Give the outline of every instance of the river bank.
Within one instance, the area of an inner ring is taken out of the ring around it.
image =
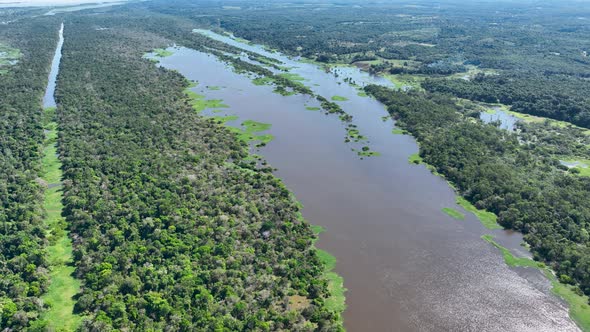
[[[347,309],[344,314],[344,326],[350,330],[387,330],[414,331],[422,329],[458,329],[467,326],[481,326],[483,321],[492,330],[534,329],[539,330],[577,330],[567,317],[567,310],[559,300],[550,295],[549,282],[533,283],[541,272],[509,270],[495,248],[481,240],[481,236],[491,232],[475,221],[475,216],[465,211],[465,220],[456,220],[444,214],[441,208],[455,206],[456,195],[445,181],[432,175],[426,167],[409,164],[407,158],[418,151],[415,141],[406,135],[391,135],[394,125],[383,105],[371,98],[360,96],[357,88],[313,65],[292,60],[277,53],[266,52],[262,55],[277,58],[291,68],[289,72],[303,77],[307,85],[316,93],[328,96],[340,96],[349,100],[336,101],[344,111],[353,116],[353,122],[365,136],[372,149],[382,154],[377,157],[360,160],[347,144],[338,139],[342,125],[337,119],[305,109],[314,106],[309,96],[299,94],[284,96],[272,92],[273,86],[256,85],[245,75],[233,72],[230,67],[209,55],[181,48],[173,55],[160,59],[161,66],[178,71],[190,80],[198,81],[203,93],[210,99],[221,99],[228,109],[204,110],[202,115],[233,116],[273,125],[268,132],[276,138],[257,152],[279,170],[275,172],[304,204],[303,215],[310,222],[327,228],[316,245],[337,256],[336,272],[344,277],[344,285],[347,289]],[[493,230],[496,241],[509,248],[519,248],[523,237],[513,232]],[[371,82],[372,76],[359,71],[356,82]],[[208,86],[224,87],[218,90],[204,90]],[[239,121],[227,121],[228,125],[239,125]],[[507,312],[520,312],[517,318]],[[257,46],[237,44],[244,48]],[[499,321],[497,316],[510,317]]]

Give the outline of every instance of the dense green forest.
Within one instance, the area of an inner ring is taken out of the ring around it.
[[[590,74],[588,27],[583,18],[590,13],[590,8],[581,4],[511,2],[466,4],[452,1],[434,4],[425,1],[417,5],[369,2],[356,6],[330,3],[312,4],[308,2],[263,4],[253,1],[236,3],[239,9],[227,10],[214,3],[198,6],[185,3],[182,14],[155,1],[149,5],[152,10],[175,14],[221,32],[230,31],[239,37],[277,49],[288,54],[305,57],[319,62],[353,64],[375,73],[394,77],[392,81],[417,80],[420,87],[434,93],[411,92],[406,94],[373,87],[368,90],[390,106],[391,111],[420,142],[424,159],[457,185],[462,194],[478,207],[494,212],[505,227],[521,230],[537,258],[551,263],[564,281],[576,280],[585,292],[590,292],[590,274],[588,257],[588,178],[581,177],[559,164],[558,158],[573,155],[588,159],[587,139],[574,128],[555,129],[551,124],[520,124],[517,135],[477,122],[478,111],[464,108],[462,116],[452,96],[483,102],[509,104],[513,111],[565,121],[589,128],[590,111],[588,78]]]
[[[324,263],[313,244],[316,237],[302,216],[300,204],[266,164],[254,162],[246,143],[217,121],[197,115],[184,91],[190,84],[179,73],[161,68],[142,56],[151,50],[177,44],[214,55],[240,73],[246,73],[274,86],[277,94],[310,94],[326,113],[337,114],[347,127],[347,142],[361,136],[344,109],[284,74],[287,70],[280,61],[222,43],[192,31],[198,27],[235,35],[317,63],[355,65],[393,80],[418,82],[408,93],[376,86],[365,87],[365,91],[385,104],[399,126],[414,135],[420,144],[420,157],[456,186],[458,192],[478,208],[494,212],[502,226],[521,231],[535,258],[552,266],[561,282],[574,286],[575,292],[590,294],[590,178],[559,162],[573,158],[590,160],[590,136],[581,128],[542,121],[518,124],[513,133],[477,120],[483,103],[509,104],[513,111],[555,119],[590,129],[590,40],[590,26],[582,18],[590,15],[588,6],[504,2],[473,5],[452,1],[434,5],[428,1],[387,3],[370,1],[353,7],[351,1],[333,2],[199,1],[179,0],[173,7],[169,1],[158,0],[59,16],[41,16],[43,9],[0,11],[0,53],[12,56],[0,64],[0,327],[9,331],[47,331],[43,315],[52,304],[42,300],[51,282],[47,248],[53,241],[44,219],[43,195],[47,188],[43,178],[44,119],[41,101],[61,22],[65,20],[65,42],[56,97],[59,105],[53,118],[63,170],[63,213],[74,249],[75,277],[82,282],[81,293],[76,295],[75,312],[85,318],[79,331],[311,331],[342,331],[341,314],[327,304],[330,293]]]
[[[585,78],[574,77],[561,74],[557,75],[520,74],[490,75],[479,74],[469,81],[461,79],[450,80],[446,79],[431,79],[422,83],[422,87],[430,91],[436,92],[447,93],[463,98],[490,103],[500,103],[512,105],[511,110],[522,113],[551,118],[572,123],[590,129],[590,82]]]
[[[43,221],[43,191],[48,185],[41,180],[42,172],[41,167],[42,149],[44,137],[43,132],[41,101],[45,88],[50,65],[58,38],[58,22],[51,18],[44,18],[33,21],[20,20],[0,29],[0,45],[18,50],[19,55],[16,63],[2,66],[0,74],[0,231],[0,302],[0,327],[19,331],[37,324],[39,316],[45,308],[41,295],[46,291],[49,284],[48,266],[45,249],[47,245],[46,233]],[[6,16],[2,16],[0,20],[18,19],[20,12],[11,12]]]
[[[83,282],[83,291],[76,302],[76,310],[88,317],[80,329],[105,331],[111,329],[154,330],[339,330],[339,315],[326,309],[327,283],[322,275],[324,268],[312,246],[313,234],[308,224],[301,219],[299,206],[287,189],[267,171],[253,168],[247,160],[247,148],[231,132],[214,121],[204,119],[194,112],[183,92],[189,83],[177,73],[156,67],[142,56],[146,51],[167,44],[168,40],[135,26],[141,20],[109,21],[118,25],[117,30],[96,30],[105,20],[88,16],[66,22],[66,34],[57,97],[59,105],[57,113],[61,131],[60,146],[64,171],[64,212],[74,240],[76,274]],[[294,310],[290,305],[290,298],[295,296],[305,298],[303,307]]]
[[[555,148],[560,144],[540,144],[529,147],[520,143],[518,135],[475,120],[470,116],[471,110],[457,105],[451,98],[441,95],[419,92],[404,93],[377,86],[368,86],[365,90],[387,105],[390,113],[398,120],[397,124],[414,135],[420,144],[420,156],[454,184],[462,195],[478,208],[490,211],[498,215],[498,222],[503,226],[523,232],[535,258],[551,264],[563,283],[579,283],[582,292],[590,293],[590,237],[588,231],[590,220],[590,178],[573,175],[556,167],[550,147]],[[528,127],[528,139],[536,127]]]
[[[367,2],[359,5],[345,1],[341,3],[321,2],[317,4],[304,1],[294,4],[284,2],[262,3],[256,1],[234,2],[239,10],[228,10],[214,2],[196,3],[181,0],[182,12],[156,1],[148,5],[149,9],[185,17],[205,27],[233,32],[236,36],[275,48],[292,55],[298,55],[322,62],[355,64],[377,73],[396,75],[400,78],[440,78],[426,82],[423,86],[431,91],[445,92],[459,97],[488,102],[499,102],[512,105],[514,111],[553,118],[590,128],[590,104],[588,100],[590,69],[590,45],[587,38],[590,28],[585,19],[590,13],[590,8],[582,3],[525,2],[469,2],[447,1],[434,4],[428,1],[408,2]]]

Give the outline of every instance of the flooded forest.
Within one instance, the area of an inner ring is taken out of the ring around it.
[[[590,331],[590,58],[590,5],[572,1],[475,2],[443,1],[361,1],[153,0],[71,5],[0,5],[0,331]]]

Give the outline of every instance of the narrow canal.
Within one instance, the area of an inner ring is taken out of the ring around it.
[[[55,53],[51,64],[51,68],[49,76],[48,83],[43,100],[43,108],[56,107],[56,102],[54,97],[59,69],[59,65],[61,61],[62,53],[62,49],[64,41],[63,33],[64,31],[64,25],[62,22],[59,32],[59,39]]]

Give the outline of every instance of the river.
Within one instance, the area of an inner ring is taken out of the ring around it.
[[[56,107],[56,102],[54,97],[57,80],[57,76],[59,71],[59,67],[62,55],[62,49],[64,41],[63,33],[64,31],[64,25],[62,22],[59,32],[59,39],[53,59],[51,64],[51,68],[48,80],[48,83],[45,94],[43,98],[43,108]]]
[[[369,83],[388,84],[387,80],[353,69],[347,69],[346,74],[337,76],[313,64],[303,63],[280,54],[209,32],[199,31],[230,44],[281,60],[292,72],[306,78],[303,83],[328,99],[335,95],[346,97],[347,101],[338,102],[347,113],[351,114],[361,133],[367,137],[372,150],[379,152],[380,156],[361,159],[344,141],[345,125],[335,116],[307,110],[305,106],[316,106],[318,102],[305,95],[282,96],[272,92],[274,87],[254,85],[246,75],[238,74],[211,55],[184,48],[168,48],[175,53],[170,57],[159,58],[161,66],[180,71],[186,78],[200,82],[193,90],[206,95],[208,99],[220,99],[230,107],[214,112],[205,110],[204,115],[238,115],[241,119],[227,123],[235,126],[248,119],[273,124],[269,132],[276,138],[258,152],[277,169],[276,173],[304,205],[303,215],[310,223],[324,226],[327,231],[321,235],[317,245],[335,255],[338,260],[336,272],[344,277],[347,307],[344,316],[345,327],[350,331],[577,331],[575,324],[569,319],[567,308],[559,299],[550,294],[550,284],[537,269],[508,268],[499,251],[481,238],[482,234],[493,234],[498,242],[519,256],[531,255],[521,246],[522,236],[514,232],[485,229],[472,214],[465,212],[455,204],[456,195],[443,178],[434,175],[423,165],[409,164],[408,157],[419,150],[415,141],[411,136],[391,134],[395,123],[388,117],[385,107],[374,99],[358,95],[358,89],[342,81],[349,76],[359,85]],[[465,213],[466,220],[452,219],[440,210],[445,207],[452,207]]]

